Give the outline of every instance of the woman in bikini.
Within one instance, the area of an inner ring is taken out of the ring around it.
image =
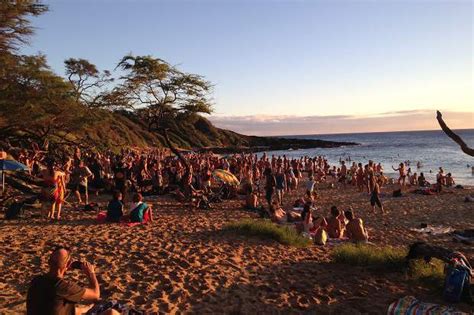
[[[40,199],[47,205],[51,204],[48,212],[47,219],[55,219],[55,210],[57,209],[56,219],[59,220],[61,215],[61,211],[62,205],[64,201],[65,185],[64,179],[65,175],[63,172],[55,170],[55,165],[54,161],[50,160],[47,164],[47,168],[41,172],[41,176],[43,179],[43,186]]]

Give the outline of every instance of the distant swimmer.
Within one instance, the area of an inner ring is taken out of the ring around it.
[[[422,166],[421,162],[419,160],[417,163],[417,168],[421,168]]]

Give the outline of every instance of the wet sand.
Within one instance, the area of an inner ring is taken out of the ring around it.
[[[0,313],[24,313],[27,287],[32,277],[46,270],[48,254],[55,244],[64,244],[72,247],[72,256],[93,261],[99,268],[99,279],[103,299],[115,299],[151,313],[283,313],[325,313],[344,314],[367,313],[381,314],[386,312],[390,303],[406,295],[412,295],[424,301],[442,303],[440,296],[421,286],[411,284],[401,273],[376,271],[331,262],[330,255],[333,245],[324,247],[314,246],[302,249],[284,246],[272,241],[249,239],[219,232],[227,222],[244,218],[256,218],[255,214],[242,210],[241,201],[233,200],[214,205],[213,210],[196,210],[165,197],[147,199],[154,207],[155,223],[131,227],[115,224],[95,224],[95,213],[78,212],[66,206],[61,223],[46,223],[36,218],[0,222]],[[474,193],[474,189],[455,190],[435,196],[408,194],[400,198],[388,197],[394,186],[383,189],[388,194],[382,200],[390,213],[385,216],[369,214],[367,194],[357,192],[354,187],[343,190],[326,188],[320,185],[318,189],[321,197],[317,203],[324,209],[322,214],[328,215],[330,206],[336,205],[343,209],[352,206],[357,214],[362,217],[371,236],[371,241],[378,245],[405,246],[416,240],[425,240],[463,252],[474,263],[474,246],[453,242],[450,235],[430,236],[410,231],[422,223],[449,226],[455,229],[474,228],[474,203],[463,203],[464,196]],[[83,282],[84,278],[78,271],[69,271],[65,277]],[[294,194],[286,198],[287,207],[297,198]],[[468,305],[460,304],[459,309],[466,311],[470,309]],[[108,197],[104,196],[96,199],[104,204]],[[27,211],[25,217],[31,216],[31,212]]]

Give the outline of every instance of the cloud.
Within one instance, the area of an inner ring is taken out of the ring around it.
[[[322,116],[300,116],[278,115],[217,116],[211,116],[210,119],[215,125],[221,128],[228,129],[247,135],[298,135],[340,133],[373,132],[411,130],[429,130],[438,129],[439,127],[435,118],[436,114],[434,110],[418,110],[399,111],[395,111],[365,116],[342,115]],[[474,112],[451,112],[447,111],[442,113],[448,124],[454,129],[461,129],[474,128]]]

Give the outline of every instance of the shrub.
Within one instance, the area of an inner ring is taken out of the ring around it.
[[[268,220],[250,220],[249,219],[230,223],[224,227],[224,231],[235,233],[241,235],[260,238],[261,239],[271,239],[283,244],[298,247],[306,247],[311,244],[311,240],[300,235],[294,228],[287,226],[280,226]]]
[[[411,261],[409,268],[408,273],[410,279],[416,282],[420,282],[432,288],[436,288],[438,289],[443,287],[445,275],[444,274],[444,262],[438,259],[432,259],[430,263],[427,263],[422,259],[418,260]]]
[[[364,244],[354,244],[344,244],[335,248],[333,251],[332,256],[335,262],[344,263],[359,266],[368,266],[389,268],[394,269],[398,269],[402,268],[405,261],[405,257],[408,252],[404,249],[388,246],[380,247]]]
[[[378,268],[386,270],[398,271],[402,272],[407,271],[407,280],[416,283],[420,283],[430,288],[438,290],[443,287],[444,277],[444,262],[437,259],[432,259],[430,263],[426,263],[423,259],[414,260],[410,262],[408,269],[406,269],[405,260],[407,253],[407,249],[388,246],[378,247],[373,245],[359,244],[344,244],[334,249],[332,255],[334,262],[349,264],[355,266],[365,266]]]

